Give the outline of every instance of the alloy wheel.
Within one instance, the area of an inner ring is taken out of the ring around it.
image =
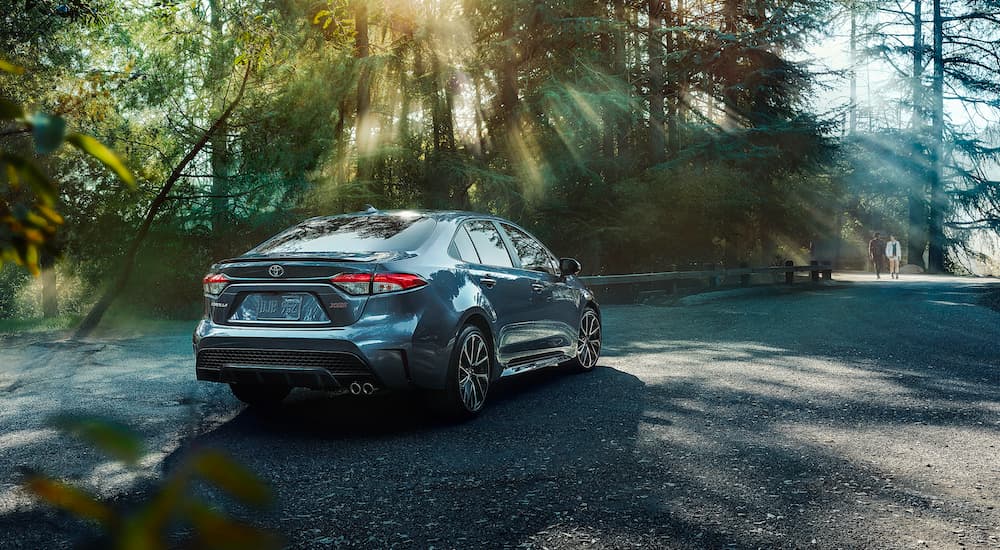
[[[483,406],[489,386],[490,354],[486,343],[481,334],[473,331],[463,342],[459,356],[458,369],[458,375],[459,395],[466,409],[472,412],[476,412]]]
[[[599,359],[601,347],[601,328],[600,321],[596,313],[591,308],[584,313],[581,323],[577,348],[577,360],[580,366],[584,369],[590,369],[594,367]]]

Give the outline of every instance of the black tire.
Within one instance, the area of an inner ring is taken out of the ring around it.
[[[579,372],[590,372],[595,368],[599,360],[602,343],[602,328],[600,316],[594,308],[587,306],[581,318],[577,344],[577,356],[564,364],[568,367]]]
[[[285,386],[266,385],[254,384],[235,384],[230,384],[230,388],[234,396],[244,403],[254,407],[273,407],[279,404],[290,392],[292,388]]]
[[[450,357],[446,382],[446,387],[443,391],[433,392],[429,397],[431,406],[446,417],[455,420],[463,420],[471,418],[479,414],[485,405],[492,376],[493,360],[492,347],[487,336],[479,327],[469,324],[460,330]]]

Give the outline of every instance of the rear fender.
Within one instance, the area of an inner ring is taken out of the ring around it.
[[[485,320],[495,350],[495,325],[497,317],[492,307],[475,284],[460,270],[442,270],[429,275],[440,284],[428,285],[432,295],[428,297],[413,336],[413,345],[410,362],[412,380],[416,386],[429,389],[444,389],[452,353],[459,330],[475,315]]]

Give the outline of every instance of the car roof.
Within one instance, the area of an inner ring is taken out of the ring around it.
[[[491,214],[468,211],[456,210],[405,209],[389,210],[381,210],[371,209],[371,210],[326,216],[320,216],[316,218],[327,218],[347,216],[368,216],[373,215],[410,216],[415,215],[432,219],[439,221],[460,221],[471,218],[482,218],[493,219],[508,222],[507,220]]]

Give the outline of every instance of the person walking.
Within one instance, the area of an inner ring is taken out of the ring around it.
[[[869,254],[877,279],[880,279],[880,274],[884,264],[886,249],[886,243],[881,238],[879,232],[875,232],[873,238],[869,243]]]
[[[886,245],[885,255],[888,260],[888,271],[892,279],[899,279],[899,268],[901,256],[901,247],[899,242],[894,235],[890,234],[890,239]]]

